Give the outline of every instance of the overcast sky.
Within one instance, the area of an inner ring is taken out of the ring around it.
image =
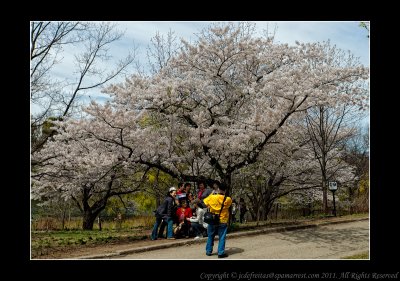
[[[335,44],[339,48],[345,50],[349,50],[357,57],[359,57],[362,64],[369,66],[369,41],[367,30],[359,26],[359,22],[355,21],[337,22],[263,22],[255,22],[259,32],[267,28],[272,32],[276,27],[275,36],[275,42],[293,44],[296,40],[300,42],[320,42],[330,40],[331,44]],[[147,64],[146,52],[146,48],[157,31],[161,34],[167,34],[169,30],[172,30],[178,38],[183,38],[188,41],[194,41],[198,32],[210,24],[212,22],[141,22],[139,21],[133,22],[122,21],[117,23],[119,29],[126,32],[122,40],[115,42],[110,50],[112,55],[121,57],[125,56],[135,43],[138,48],[137,58],[143,65]],[[58,65],[55,70],[54,75],[60,78],[72,78],[73,68],[73,56],[77,49],[66,49],[62,63]],[[88,93],[92,99],[93,98],[101,102],[107,99],[105,95],[100,93],[99,88]]]
[[[255,22],[258,30],[268,29],[272,31],[276,27],[275,39],[278,43],[285,43],[294,44],[295,40],[302,42],[318,42],[330,40],[332,44],[336,44],[339,48],[352,51],[356,56],[360,57],[361,62],[365,65],[369,65],[369,42],[366,29],[360,27],[358,22],[265,22]],[[177,36],[184,38],[189,41],[196,38],[195,34],[212,22],[119,22],[119,26],[126,30],[126,40],[134,41],[140,46],[145,47],[150,41],[151,37],[153,37],[158,30],[161,34],[165,34],[170,30],[174,31]]]

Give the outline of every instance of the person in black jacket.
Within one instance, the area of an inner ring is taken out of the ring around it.
[[[167,224],[167,239],[175,239],[173,236],[173,220],[174,212],[176,205],[175,201],[176,191],[177,190],[175,187],[171,187],[163,203],[157,209],[155,213],[156,219],[151,236],[151,240],[157,240],[157,235],[158,229],[162,221],[165,221]]]

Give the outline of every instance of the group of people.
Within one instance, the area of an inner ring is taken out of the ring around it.
[[[225,196],[226,187],[218,181],[213,181],[213,188],[208,187],[204,181],[198,181],[198,190],[196,194],[191,193],[191,183],[179,183],[178,188],[171,187],[163,203],[159,206],[155,212],[156,219],[151,236],[152,241],[160,238],[164,238],[164,231],[167,226],[167,239],[175,239],[178,237],[184,237],[188,238],[191,234],[195,235],[194,240],[207,235],[206,254],[208,256],[212,255],[215,236],[219,235],[218,250],[218,257],[223,258],[228,256],[225,252],[225,243],[228,226],[230,208],[232,204],[232,200],[229,196]],[[207,224],[204,220],[204,215],[208,207],[211,213],[220,214],[219,224]]]

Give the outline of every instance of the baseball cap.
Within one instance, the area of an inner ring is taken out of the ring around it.
[[[170,192],[178,190],[174,187],[170,187],[169,189],[169,193]]]

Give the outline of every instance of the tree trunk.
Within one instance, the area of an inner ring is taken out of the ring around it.
[[[267,218],[271,210],[271,209],[273,202],[272,200],[271,202],[271,198],[275,187],[272,185],[272,181],[266,184],[263,197],[265,199],[261,202],[263,205],[263,211],[262,218],[263,220],[267,220]]]
[[[263,215],[263,220],[266,221],[267,221],[268,217],[269,213],[270,214],[273,204],[273,200],[271,203],[269,200],[267,204],[265,204]]]
[[[348,187],[349,203],[350,201],[349,211],[350,215],[353,214],[354,210],[353,206],[354,196],[353,190],[351,186]]]
[[[257,210],[256,227],[257,226],[259,225],[260,217],[261,210],[261,206],[259,206]]]
[[[66,213],[66,208],[64,208],[62,212],[62,229],[63,231],[65,227]]]
[[[222,182],[226,187],[226,193],[228,197],[230,195],[231,183],[231,175],[232,174],[228,173],[223,177]]]
[[[71,208],[72,207],[68,206],[68,224],[70,227],[71,219]]]
[[[323,199],[323,209],[325,214],[328,214],[328,207],[327,194],[327,190],[326,181],[324,178],[322,182]]]
[[[230,196],[231,180],[231,173],[227,173],[223,179],[223,184],[225,185],[226,189],[226,196]],[[232,217],[232,206],[230,206],[229,209],[229,215],[228,222],[228,226],[231,225]]]
[[[97,218],[98,222],[99,231],[102,231],[102,219],[101,221],[100,214]]]
[[[82,208],[80,207],[83,217],[83,222],[82,226],[83,230],[93,230],[93,226],[95,221],[97,217],[105,208],[109,198],[115,195],[119,195],[116,193],[110,193],[113,182],[115,178],[115,174],[112,174],[110,179],[107,184],[108,190],[106,194],[101,198],[95,202],[91,205],[89,204],[89,200],[91,196],[91,190],[94,186],[92,184],[88,185],[84,185],[82,191],[83,197],[81,202],[82,204]]]
[[[251,208],[250,207],[249,212],[251,216],[252,221],[256,221],[256,214],[257,210],[255,206],[254,208],[254,204],[253,206],[252,204],[253,208]]]
[[[90,212],[85,212],[83,218],[83,224],[82,226],[83,230],[93,230],[93,226],[96,218],[97,216],[97,214],[93,214],[89,211]]]

